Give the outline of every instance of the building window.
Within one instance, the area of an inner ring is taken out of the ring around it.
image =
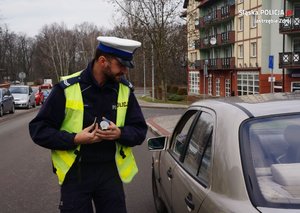
[[[211,95],[212,97],[212,79],[210,76],[208,79],[208,95]]]
[[[225,79],[225,96],[227,97],[231,96],[231,80],[229,79]]]
[[[191,71],[193,72],[189,72],[189,93],[192,94],[199,94],[199,72],[197,71]]]
[[[257,51],[257,44],[258,43],[254,42],[252,43],[251,44],[251,57],[256,57]]]
[[[239,23],[238,21],[239,27],[239,31],[243,31],[244,25],[244,17],[239,17]]]
[[[293,49],[295,53],[299,53],[300,51],[300,38],[295,38],[293,44]]]
[[[256,24],[257,17],[256,14],[252,14],[254,15],[251,15],[250,22],[251,20],[251,25],[250,23],[251,28],[256,28],[257,25]]]
[[[238,80],[237,84],[238,90],[238,95],[246,95],[255,94],[259,94],[259,73],[257,72],[238,72],[237,74]]]
[[[299,18],[300,16],[300,4],[295,4],[294,9],[294,16],[295,18]]]
[[[220,96],[220,78],[216,78],[216,96]]]
[[[300,82],[291,82],[291,92],[298,91],[300,91]]]
[[[239,45],[238,44],[238,49],[239,55],[238,56],[239,58],[243,58],[244,56],[244,48],[243,44]]]

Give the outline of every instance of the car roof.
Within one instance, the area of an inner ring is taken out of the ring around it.
[[[235,108],[235,113],[243,113],[250,117],[254,117],[272,115],[276,114],[289,113],[300,113],[300,92],[294,92],[292,93],[273,93],[252,95],[238,96],[224,98],[201,100],[203,101],[198,101],[192,104],[192,106],[205,106],[217,110],[221,110],[225,108]]]
[[[27,85],[12,85],[9,87],[30,87]]]

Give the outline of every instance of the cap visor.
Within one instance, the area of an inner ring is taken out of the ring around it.
[[[132,62],[132,61],[125,60],[118,57],[115,58],[122,64],[122,65],[127,67],[130,68],[134,68],[134,66]]]

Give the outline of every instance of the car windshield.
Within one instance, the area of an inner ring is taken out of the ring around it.
[[[243,148],[242,155],[244,152],[243,161],[247,175],[251,180],[248,189],[252,195],[252,199],[257,206],[288,208],[299,208],[300,204],[300,115],[293,115],[279,116],[250,120],[243,125],[241,129],[241,143]]]
[[[28,94],[28,88],[26,87],[10,87],[10,89],[9,89],[11,93],[16,94]]]
[[[39,93],[38,92],[39,89],[37,88],[32,88],[33,92],[33,94]]]

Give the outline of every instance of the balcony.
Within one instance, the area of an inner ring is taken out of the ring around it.
[[[283,53],[279,53],[279,68],[300,68],[300,52],[285,52]]]
[[[218,45],[231,44],[235,42],[235,31],[226,31],[228,32],[224,32],[220,34],[218,34],[217,39],[217,43]]]
[[[205,28],[209,27],[213,25],[219,24],[223,22],[227,21],[235,17],[235,5],[227,5],[225,6],[224,6],[219,9],[213,11],[204,16],[200,17],[200,20],[199,29],[201,28]]]
[[[204,37],[197,41],[195,47],[197,49],[207,49],[213,47],[217,47],[225,45],[232,44],[235,42],[235,31],[227,31],[229,32],[225,32],[215,35],[217,36],[210,36]],[[212,39],[210,38],[216,38],[216,42],[215,44],[211,44],[210,40]]]
[[[285,34],[300,33],[300,18],[298,17],[280,17],[279,32]]]
[[[234,69],[235,67],[235,58],[233,57],[226,57],[228,58],[223,58],[207,59],[208,61],[208,70],[219,70]],[[205,59],[202,60],[201,59],[199,63],[198,61],[199,67],[200,69],[204,69]]]

